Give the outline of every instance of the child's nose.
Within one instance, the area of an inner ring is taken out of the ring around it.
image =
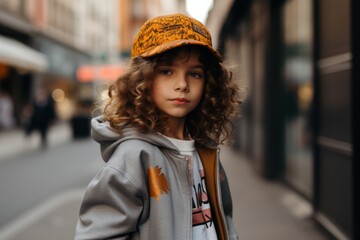
[[[188,91],[189,89],[188,82],[186,78],[186,76],[178,76],[176,80],[175,89],[177,91]]]

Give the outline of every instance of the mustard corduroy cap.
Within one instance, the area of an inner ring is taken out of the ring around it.
[[[212,43],[211,36],[207,28],[200,22],[183,14],[173,14],[171,15],[167,15],[155,17],[146,21],[140,29],[133,42],[131,55],[132,59],[138,56],[147,57],[151,57],[177,47],[184,45],[198,45],[206,47],[217,59],[221,63],[223,60],[219,53],[212,47]]]

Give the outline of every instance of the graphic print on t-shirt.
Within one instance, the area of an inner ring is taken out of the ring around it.
[[[197,182],[194,182],[193,189],[193,200],[192,198],[193,206],[193,226],[204,225],[206,225],[207,228],[212,226],[212,221],[211,212],[210,208],[208,195],[206,191],[205,182],[204,172],[205,171],[201,170],[199,172],[201,181],[196,183]]]

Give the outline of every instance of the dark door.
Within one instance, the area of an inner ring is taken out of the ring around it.
[[[316,103],[315,110],[316,118],[315,123],[316,127],[315,146],[316,155],[315,160],[315,218],[338,239],[351,239],[353,228],[352,220],[353,216],[352,167],[353,146],[352,137],[352,123],[351,118],[352,104],[351,81],[352,61],[350,11],[350,0],[317,0],[314,7],[315,25],[315,75]]]

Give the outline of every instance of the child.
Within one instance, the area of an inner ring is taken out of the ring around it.
[[[92,120],[92,135],[101,146],[102,156],[107,164],[95,177],[88,186],[80,211],[80,215],[76,230],[76,239],[132,239],[167,240],[208,239],[238,239],[232,224],[232,203],[226,178],[218,159],[219,153],[217,145],[223,143],[230,135],[230,118],[236,113],[239,104],[237,86],[231,79],[231,74],[223,66],[221,56],[213,49],[210,34],[203,24],[181,13],[151,18],[142,26],[133,43],[130,68],[127,73],[110,86],[109,93],[110,99],[104,109],[103,115]]]

